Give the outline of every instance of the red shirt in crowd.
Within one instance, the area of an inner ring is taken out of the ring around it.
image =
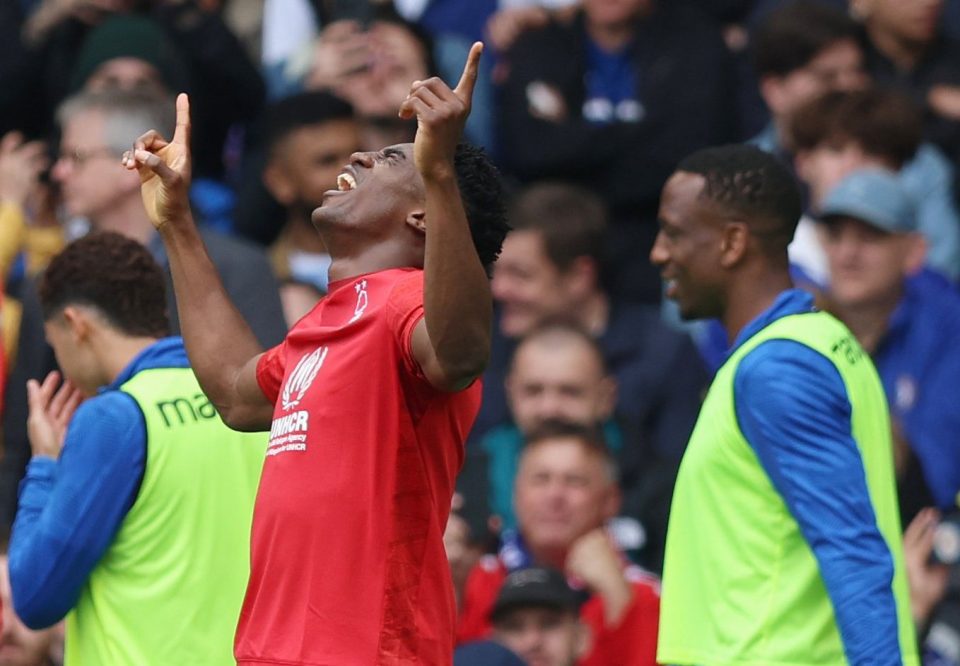
[[[457,472],[463,462],[463,443],[480,405],[480,382],[459,393],[443,393],[430,385],[411,353],[413,327],[423,318],[423,272],[415,269],[391,269],[331,283],[329,294],[290,331],[284,343],[264,354],[256,373],[264,394],[275,403],[274,420],[253,518],[251,574],[236,637],[235,654],[239,664],[300,664],[342,666],[381,664],[451,664],[456,616],[451,578],[442,541]]]
[[[595,595],[588,599],[581,608],[581,620],[590,629],[591,643],[588,653],[578,662],[578,666],[657,666],[656,655],[660,601],[660,579],[635,566],[628,565],[625,570],[626,577],[633,589],[634,595],[632,603],[616,626],[607,626],[604,617],[602,599]],[[494,556],[485,556],[474,568],[467,579],[456,639],[461,643],[488,637],[492,629],[489,616],[508,571],[500,559]]]

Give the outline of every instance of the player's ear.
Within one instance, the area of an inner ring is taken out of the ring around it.
[[[425,215],[425,211],[421,210],[414,210],[409,213],[406,218],[405,223],[420,233],[425,233],[426,229]]]

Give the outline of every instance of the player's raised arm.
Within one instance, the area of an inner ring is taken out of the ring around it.
[[[252,430],[269,428],[273,407],[259,389],[256,379],[256,363],[262,350],[251,329],[230,300],[204,246],[191,214],[188,193],[191,177],[190,134],[190,112],[188,97],[181,93],[176,102],[177,120],[175,134],[169,142],[155,131],[145,133],[123,157],[123,166],[139,171],[143,203],[166,248],[172,274],[182,333],[191,365],[205,392],[228,425],[237,429]]]
[[[492,314],[492,299],[487,275],[475,248],[459,191],[454,163],[455,152],[470,110],[483,45],[478,42],[471,49],[460,81],[453,91],[439,77],[415,82],[400,109],[400,116],[406,118],[417,117],[418,125],[414,146],[415,163],[424,183],[426,196],[425,219],[424,305],[425,317],[413,335],[413,351],[431,383],[444,390],[458,390],[468,385],[484,371],[489,355]]]

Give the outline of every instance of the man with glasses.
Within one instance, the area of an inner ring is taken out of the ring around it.
[[[50,173],[61,191],[64,211],[71,218],[86,218],[93,230],[117,232],[145,245],[164,270],[172,334],[177,334],[180,328],[166,253],[144,210],[139,191],[139,177],[124,170],[120,164],[120,154],[138,135],[153,127],[174,128],[174,119],[169,100],[147,92],[130,92],[113,89],[96,92],[84,92],[66,101],[58,113],[62,134],[59,156]],[[32,280],[22,286],[23,314],[16,360],[8,385],[7,403],[3,418],[5,454],[0,465],[0,521],[10,523],[15,512],[17,488],[30,456],[26,430],[27,401],[24,389],[27,379],[43,377],[56,367],[52,352],[44,341],[42,316]],[[274,345],[284,338],[285,328],[277,284],[265,254],[259,248],[203,228],[203,239],[224,281],[224,286],[262,345]]]

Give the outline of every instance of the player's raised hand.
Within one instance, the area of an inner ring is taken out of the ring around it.
[[[189,202],[188,193],[191,175],[190,138],[191,127],[188,95],[180,93],[176,101],[176,127],[173,137],[169,142],[154,130],[150,130],[135,141],[133,149],[124,153],[122,163],[129,170],[137,170],[141,179],[141,192],[144,205],[153,224],[158,230],[170,223],[185,219],[189,213]]]
[[[454,154],[472,105],[472,97],[478,73],[479,61],[483,48],[482,42],[475,42],[470,51],[460,81],[453,90],[439,78],[434,77],[424,81],[415,81],[412,85],[409,94],[400,107],[399,114],[403,119],[417,118],[418,128],[414,144],[415,165],[425,178],[452,173]]]

